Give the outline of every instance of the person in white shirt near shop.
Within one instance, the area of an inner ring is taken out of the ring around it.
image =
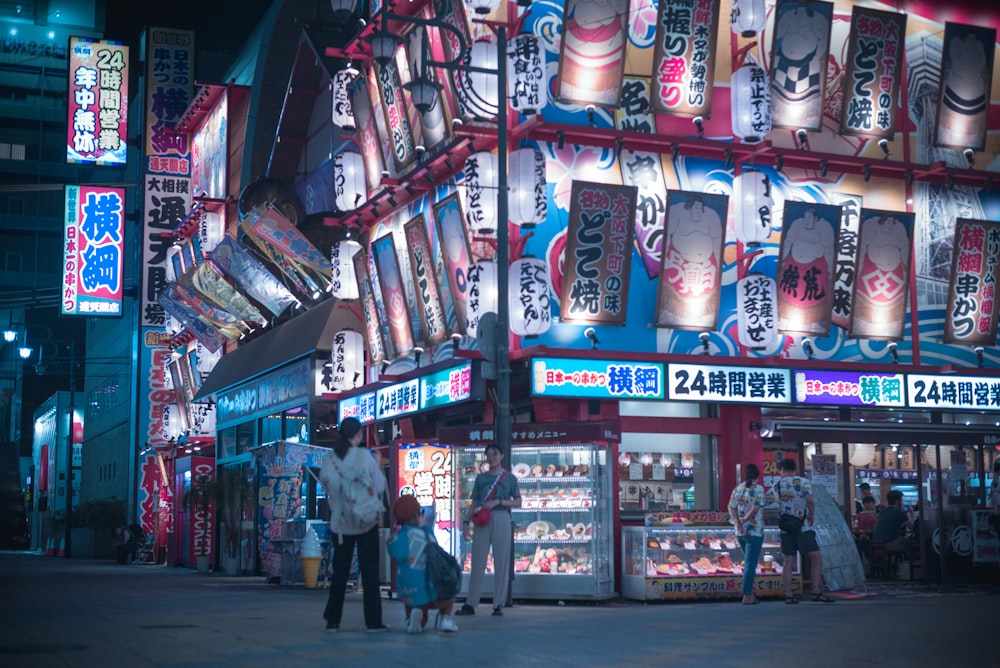
[[[731,494],[728,510],[744,555],[742,591],[742,601],[744,605],[758,604],[759,600],[754,594],[753,588],[757,565],[763,542],[763,519],[761,513],[764,497],[764,488],[757,483],[760,476],[760,470],[755,464],[749,463],[745,468],[745,481],[734,488]]]
[[[799,602],[792,589],[793,562],[797,552],[809,559],[813,601],[830,603],[834,600],[822,591],[823,577],[822,557],[817,543],[814,529],[815,511],[815,503],[811,493],[811,483],[809,479],[796,475],[797,465],[794,459],[784,458],[780,466],[781,477],[774,484],[772,495],[776,499],[782,515],[790,515],[801,520],[799,531],[786,531],[783,527],[781,533],[781,551],[784,556],[783,577],[786,604],[795,604]]]

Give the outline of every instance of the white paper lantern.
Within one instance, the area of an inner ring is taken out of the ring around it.
[[[519,225],[534,226],[544,221],[547,213],[547,186],[546,159],[543,153],[535,148],[522,148],[510,153],[509,160],[508,185],[509,183],[508,211],[510,222]]]
[[[332,373],[331,385],[336,390],[342,391],[352,389],[358,386],[364,375],[364,350],[365,344],[363,334],[352,330],[347,329],[336,332],[333,338],[331,349]]]
[[[359,243],[351,240],[343,240],[331,245],[331,294],[336,298],[347,300],[359,299],[358,287],[354,269],[353,256],[363,249]]]
[[[772,230],[772,212],[773,202],[771,194],[771,183],[767,176],[758,170],[748,169],[734,178],[734,210],[736,238],[742,243],[753,246],[761,244],[770,237]]]
[[[510,266],[508,285],[509,316],[511,331],[520,336],[537,336],[549,330],[551,326],[551,306],[549,292],[549,279],[547,265],[543,259],[532,257],[523,257],[513,262]]]
[[[540,38],[532,33],[523,33],[508,41],[507,51],[508,95],[510,105],[514,110],[529,115],[536,114],[546,103],[547,99],[545,81],[545,60]]]
[[[849,462],[852,466],[859,467],[867,466],[871,464],[875,453],[875,444],[866,443],[864,444],[851,444],[848,449],[849,457]]]
[[[488,14],[497,9],[500,4],[500,0],[466,0],[465,4],[477,14],[483,15]]]
[[[467,312],[468,320],[466,335],[472,338],[477,337],[480,319],[487,313],[498,313],[498,282],[496,262],[491,260],[481,260],[476,262],[468,268],[467,284],[468,288],[467,297]]]
[[[732,31],[746,38],[752,37],[764,29],[766,22],[766,0],[731,0],[731,14],[730,18]]]
[[[776,281],[772,278],[759,273],[749,273],[737,282],[738,335],[740,344],[750,349],[768,349],[774,346],[777,337],[776,312],[777,304]]]
[[[352,211],[358,208],[367,198],[364,164],[361,154],[355,151],[344,151],[334,157],[334,179],[335,205],[339,211]]]
[[[462,78],[463,82],[461,100],[467,112],[475,117],[488,120],[496,119],[499,107],[498,79],[497,72],[499,59],[497,44],[488,40],[478,40],[469,48],[469,65],[489,72],[473,71],[464,72]]]
[[[347,132],[354,132],[356,126],[350,94],[347,87],[359,75],[359,71],[350,65],[335,74],[332,81],[332,123]]]
[[[732,129],[734,135],[747,143],[755,143],[761,141],[771,130],[772,125],[770,80],[765,70],[752,59],[748,57],[744,65],[733,74],[731,84]]]
[[[498,157],[490,152],[478,152],[469,156],[465,161],[464,180],[466,198],[465,203],[466,220],[468,228],[473,232],[494,232],[497,228],[498,190]]]

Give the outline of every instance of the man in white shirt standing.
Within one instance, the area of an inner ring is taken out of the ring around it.
[[[811,491],[811,482],[806,478],[796,475],[797,465],[795,460],[787,458],[782,460],[780,467],[781,476],[775,483],[772,493],[777,502],[782,516],[790,515],[801,520],[801,527],[798,531],[781,529],[781,551],[785,558],[783,566],[783,580],[786,604],[797,604],[792,587],[792,565],[797,552],[809,559],[812,588],[811,600],[821,602],[834,602],[822,589],[823,577],[822,560],[813,526],[815,515],[815,506]]]

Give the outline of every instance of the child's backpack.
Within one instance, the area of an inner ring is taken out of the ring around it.
[[[460,566],[456,559],[437,543],[433,535],[429,530],[425,529],[428,540],[426,551],[426,574],[429,581],[436,593],[438,600],[452,599],[460,590],[462,571]]]

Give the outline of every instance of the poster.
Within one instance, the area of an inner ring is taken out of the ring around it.
[[[468,288],[468,273],[472,258],[461,205],[458,195],[454,193],[441,201],[434,203],[433,207],[437,230],[437,236],[440,247],[456,319],[456,330],[463,333],[467,330],[468,318],[467,296]]]
[[[962,150],[969,148],[976,150],[984,150],[989,119],[996,36],[996,28],[980,27],[948,22],[945,28],[942,57],[936,129],[934,145]]]
[[[904,333],[911,254],[912,233],[915,214],[862,209],[856,262],[857,280],[854,291],[849,336],[859,338],[901,340]]]
[[[952,261],[952,266],[944,328],[944,342],[976,346],[993,346],[995,342],[998,313],[997,289],[1000,278],[1000,223],[961,219],[956,220]]]
[[[409,255],[411,272],[426,343],[433,345],[439,344],[448,338],[447,325],[439,281],[436,276],[433,257],[423,214],[414,218],[404,225],[404,234]]]
[[[851,29],[848,41],[848,51],[845,76],[842,83],[843,105],[841,116],[840,131],[842,135],[892,139],[895,131],[896,115],[903,64],[903,50],[905,41],[906,13],[880,11],[854,6],[852,13]]]
[[[833,300],[833,272],[837,231],[841,217],[840,206],[800,202],[786,201],[777,276],[778,302],[778,329],[782,332],[825,336],[829,333]]]
[[[578,104],[616,107],[619,103],[625,62],[629,0],[565,0],[564,9],[556,95],[559,100]]]
[[[772,45],[770,73],[771,77],[772,126],[794,129],[820,130],[822,122],[834,3],[809,0],[777,0],[774,16],[774,37]]]
[[[653,86],[652,104],[655,111],[683,117],[710,117],[714,80],[715,60],[720,4],[719,0],[660,0],[657,24],[652,74]]]
[[[407,307],[407,302],[403,284],[403,278],[399,265],[392,233],[389,232],[372,243],[372,250],[378,274],[378,278],[391,340],[397,357],[408,355],[414,349],[414,337]]]
[[[836,455],[818,454],[814,454],[811,459],[812,472],[811,479],[814,486],[819,485],[823,486],[827,491],[831,498],[836,502],[838,495]]]

